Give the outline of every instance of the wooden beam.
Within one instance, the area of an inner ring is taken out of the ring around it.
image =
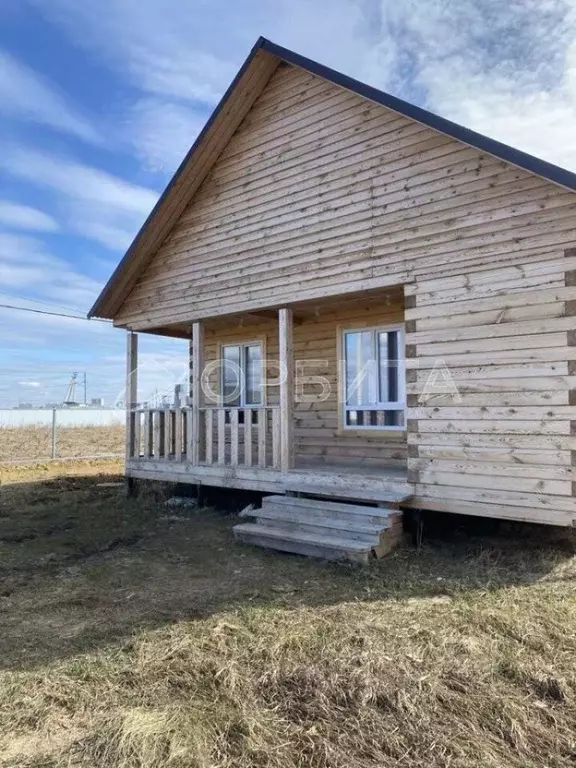
[[[136,444],[139,430],[136,423],[137,415],[133,412],[137,405],[137,378],[138,356],[138,337],[136,333],[130,332],[127,335],[126,383],[126,393],[125,397],[126,413],[126,458],[127,460],[134,456],[139,457],[139,446],[136,453]]]
[[[143,333],[149,335],[159,336],[172,338],[189,339],[190,335],[189,324],[188,327],[182,324],[182,327],[175,326],[171,328],[167,326],[161,327],[157,327],[140,331],[139,329],[137,333]],[[122,328],[128,331],[130,330],[126,325],[113,323],[115,328]]]
[[[280,376],[280,469],[285,472],[293,468],[294,461],[293,416],[294,394],[294,366],[293,343],[293,326],[292,309],[282,308],[278,311],[279,329],[279,354]]]
[[[199,462],[199,449],[201,438],[201,415],[200,408],[202,404],[202,389],[201,384],[204,365],[204,330],[202,322],[195,322],[192,326],[192,365],[191,388],[192,429],[191,446],[192,464],[196,466]]]

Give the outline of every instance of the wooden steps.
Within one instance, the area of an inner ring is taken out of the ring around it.
[[[240,517],[255,517],[257,522],[243,523],[235,526],[233,530],[236,541],[257,546],[332,560],[345,559],[367,563],[372,557],[382,557],[398,544],[402,536],[402,514],[397,507],[398,503],[406,498],[398,499],[398,493],[390,493],[393,497],[386,506],[370,506],[317,499],[288,496],[269,496],[264,498],[261,509],[250,508],[240,513]]]
[[[343,538],[336,538],[310,534],[305,532],[290,532],[257,524],[244,524],[235,527],[234,534],[237,541],[257,546],[331,560],[345,559],[366,562],[371,554],[371,547],[365,543]]]
[[[286,492],[313,497],[321,497],[354,501],[379,503],[385,502],[395,506],[411,496],[411,488],[405,483],[394,480],[388,482],[388,487],[370,487],[366,488],[360,487],[346,478],[347,483],[341,485],[334,483],[326,486],[288,482],[284,483]]]

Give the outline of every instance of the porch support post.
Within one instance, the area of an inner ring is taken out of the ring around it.
[[[279,330],[279,355],[280,377],[280,470],[286,472],[294,467],[293,413],[294,395],[294,367],[293,344],[293,322],[292,309],[282,308],[278,310]]]
[[[137,419],[137,414],[134,412],[137,406],[137,389],[138,379],[137,375],[138,361],[138,335],[130,330],[127,335],[127,342],[126,393],[125,397],[126,413],[126,460],[139,455],[139,433]]]
[[[202,402],[202,390],[201,386],[202,374],[204,367],[204,331],[203,324],[199,321],[193,323],[192,328],[191,392],[192,426],[191,445],[192,465],[198,465],[200,457],[201,425],[201,413],[200,409]]]

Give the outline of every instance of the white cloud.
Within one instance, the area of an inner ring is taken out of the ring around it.
[[[44,385],[40,382],[34,381],[20,381],[19,384],[22,387],[32,389],[42,388],[43,386]]]
[[[70,230],[114,250],[125,250],[156,202],[158,193],[148,188],[133,184],[103,171],[66,158],[50,156],[37,151],[16,146],[6,147],[6,152],[0,155],[0,168],[14,176],[57,193],[64,222]]]
[[[68,105],[65,97],[52,85],[46,82],[41,76],[6,52],[0,51],[0,112],[8,116],[31,121],[71,134],[85,141],[95,143],[100,141],[99,135],[89,122]]]
[[[101,287],[100,283],[73,269],[68,262],[51,254],[40,240],[30,237],[4,233],[0,235],[0,284],[14,292],[24,292],[28,295],[35,294],[52,302],[56,311],[60,311],[63,306],[77,308],[79,312],[85,313]],[[33,305],[28,305],[32,308],[39,309]]]
[[[576,116],[576,41],[575,0],[489,0],[448,3],[444,0],[407,0],[403,4],[387,0],[277,0],[273,5],[256,0],[217,0],[189,3],[184,0],[108,0],[104,14],[99,5],[68,0],[29,0],[107,63],[147,95],[134,103],[129,124],[130,141],[150,168],[162,170],[174,168],[187,147],[188,121],[191,135],[198,129],[198,102],[212,107],[229,83],[257,36],[262,34],[297,51],[520,148],[568,167],[576,168],[576,139],[573,127]]]
[[[372,17],[368,11],[374,0],[277,0],[272,4],[259,0],[242,0],[233,4],[226,0],[196,0],[195,4],[182,0],[108,0],[105,14],[97,4],[79,3],[74,0],[29,0],[49,18],[62,25],[76,42],[94,51],[105,61],[143,91],[166,100],[201,102],[213,106],[227,87],[258,36],[263,34],[284,45],[295,47],[298,51],[349,71],[364,66],[364,56],[374,47]]]
[[[227,57],[226,43],[220,43],[211,29],[210,17],[215,11],[230,22],[233,29],[234,6],[217,0],[210,6],[202,1],[193,5],[179,0],[164,0],[163,4],[152,0],[113,0],[107,3],[105,13],[99,5],[68,0],[36,0],[35,4],[50,18],[58,21],[67,29],[77,42],[96,51],[115,68],[121,68],[133,84],[145,91],[159,95],[163,98],[170,97],[213,103],[234,74],[234,62]]]
[[[479,4],[474,0],[462,0],[457,8],[441,0],[413,0],[401,6],[380,2],[382,23],[394,31],[396,38],[404,42],[412,90],[421,93],[428,107],[442,115],[492,137],[572,170],[576,170],[576,134],[573,129],[576,117],[576,5],[573,0],[513,0],[507,3],[489,0]],[[395,65],[397,70],[403,59],[396,55]]]
[[[26,263],[41,266],[53,264],[53,257],[46,250],[42,241],[33,237],[11,233],[0,233],[0,264],[20,265]]]
[[[0,200],[0,224],[10,228],[37,231],[50,232],[54,232],[58,230],[59,226],[56,220],[51,216],[37,209],[31,207]]]
[[[101,212],[101,218],[93,218],[97,211],[92,211],[92,218],[76,219],[75,228],[83,236],[96,242],[113,251],[123,252],[127,250],[131,243],[137,230],[137,226],[124,228],[106,222],[110,212],[104,211]]]
[[[9,147],[0,157],[0,167],[14,175],[72,197],[87,201],[114,207],[142,216],[148,213],[156,201],[157,193],[149,189],[128,182],[103,171],[65,158],[58,158],[36,151],[15,147]]]
[[[186,106],[170,102],[157,98],[146,98],[135,104],[128,119],[128,136],[137,153],[151,170],[167,173],[172,173],[182,161],[204,124],[206,117]]]
[[[126,139],[148,168],[166,174],[172,172],[183,158],[206,119],[207,112],[215,106],[259,35],[265,34],[308,55],[316,55],[324,62],[350,70],[361,66],[366,44],[364,37],[354,33],[365,21],[361,6],[352,0],[280,0],[270,5],[256,0],[231,3],[227,0],[198,0],[193,4],[179,0],[110,0],[103,14],[101,5],[70,0],[29,0],[52,20],[61,24],[75,42],[87,47],[143,93],[127,110]]]

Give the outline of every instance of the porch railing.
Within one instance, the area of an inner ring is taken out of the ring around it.
[[[211,465],[237,467],[279,468],[281,444],[279,405],[254,408],[202,407],[198,410],[199,421],[197,455],[199,465]],[[131,409],[128,420],[128,459],[143,458],[164,461],[193,463],[195,450],[193,422],[194,412],[189,406],[155,409]]]

